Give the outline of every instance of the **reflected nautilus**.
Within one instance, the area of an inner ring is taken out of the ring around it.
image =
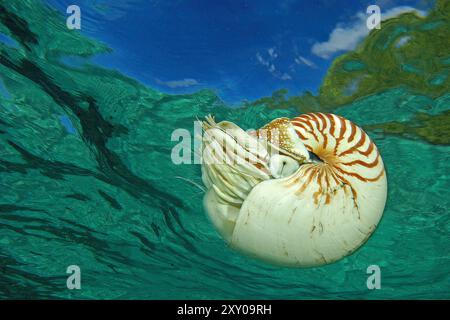
[[[232,122],[226,121],[217,122],[209,115],[203,123],[202,162],[202,179],[207,189],[203,202],[205,210],[216,229],[231,247],[256,258],[276,265],[296,267],[318,266],[334,262],[354,252],[369,238],[377,226],[383,214],[387,193],[387,179],[382,159],[376,146],[366,133],[351,121],[335,114],[319,113],[307,113],[294,118],[277,118],[259,129],[246,131]]]

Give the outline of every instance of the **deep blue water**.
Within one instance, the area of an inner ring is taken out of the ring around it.
[[[114,49],[114,53],[94,58],[95,63],[114,68],[164,92],[173,93],[193,92],[206,88],[215,90],[224,101],[231,105],[239,104],[243,100],[253,100],[270,95],[275,89],[288,88],[291,94],[299,94],[307,90],[315,93],[334,58],[343,51],[337,51],[324,58],[312,52],[313,44],[327,41],[333,29],[339,26],[351,28],[358,21],[357,14],[364,14],[368,5],[379,3],[383,13],[395,7],[409,7],[426,11],[433,4],[417,0],[389,1],[349,0],[343,5],[341,0],[297,1],[288,0],[276,1],[169,1],[145,0],[107,1],[78,1],[83,17],[82,32],[104,42]],[[47,0],[64,15],[71,1],[67,0]],[[186,79],[196,80],[192,82],[179,83]],[[365,25],[357,24],[359,29]]]

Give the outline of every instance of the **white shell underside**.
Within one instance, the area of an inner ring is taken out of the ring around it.
[[[293,175],[285,178],[262,181],[251,190],[240,208],[224,204],[215,193],[214,189],[210,189],[205,197],[205,207],[213,222],[231,246],[250,255],[274,264],[297,267],[318,266],[334,262],[350,254],[360,247],[374,231],[382,216],[386,200],[387,184],[383,163],[376,147],[364,131],[342,117],[329,114],[315,113],[300,116],[291,120],[299,136],[307,148],[319,156],[325,162],[314,164],[305,164]]]
[[[235,226],[231,241],[231,245],[257,257],[276,264],[295,266],[313,266],[331,263],[353,252],[367,239],[377,226],[384,208],[385,196],[383,189],[383,180],[379,185],[359,193],[358,207],[353,204],[351,193],[342,186],[336,186],[331,202],[327,205],[323,196],[317,205],[311,200],[318,187],[314,184],[310,184],[301,195],[295,195],[295,188],[285,188],[286,179],[265,181],[255,187],[244,202]],[[304,175],[298,183],[306,183]],[[293,197],[297,198],[294,206],[292,202]]]

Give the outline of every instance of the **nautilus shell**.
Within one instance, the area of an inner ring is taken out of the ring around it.
[[[363,244],[374,231],[382,216],[386,201],[387,189],[386,173],[378,149],[366,133],[352,122],[338,115],[321,113],[308,113],[292,119],[278,118],[257,130],[245,131],[233,123],[224,121],[218,123],[210,116],[203,122],[202,179],[207,189],[204,199],[205,210],[216,228],[230,246],[252,256],[277,265],[299,267],[318,266],[334,262],[352,253]]]

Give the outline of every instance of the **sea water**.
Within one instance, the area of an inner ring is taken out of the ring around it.
[[[298,115],[295,109],[270,110],[261,106],[230,109],[210,90],[184,95],[163,94],[121,74],[87,63],[68,64],[65,56],[87,56],[104,52],[104,48],[95,41],[68,36],[56,27],[50,34],[45,25],[33,27],[40,33],[31,33],[23,22],[15,32],[24,47],[18,52],[16,45],[2,44],[0,70],[0,298],[164,299],[246,299],[267,298],[286,299],[411,298],[424,299],[450,297],[450,214],[450,145],[434,145],[420,139],[388,135],[376,130],[368,132],[378,147],[385,164],[388,178],[388,199],[383,217],[373,236],[355,253],[331,265],[302,269],[275,267],[242,255],[228,247],[213,228],[202,207],[201,172],[198,164],[175,165],[171,160],[172,149],[179,142],[171,140],[172,131],[179,128],[188,130],[193,135],[195,120],[211,113],[219,120],[233,121],[244,128],[256,128],[277,117]],[[341,107],[333,111],[363,126],[382,121],[402,121],[413,118],[416,112],[437,113],[450,109],[449,95],[431,99],[403,88],[387,90]],[[368,266],[379,266],[381,274],[381,290],[368,290]],[[68,266],[79,266],[81,277],[79,290],[68,290]]]

